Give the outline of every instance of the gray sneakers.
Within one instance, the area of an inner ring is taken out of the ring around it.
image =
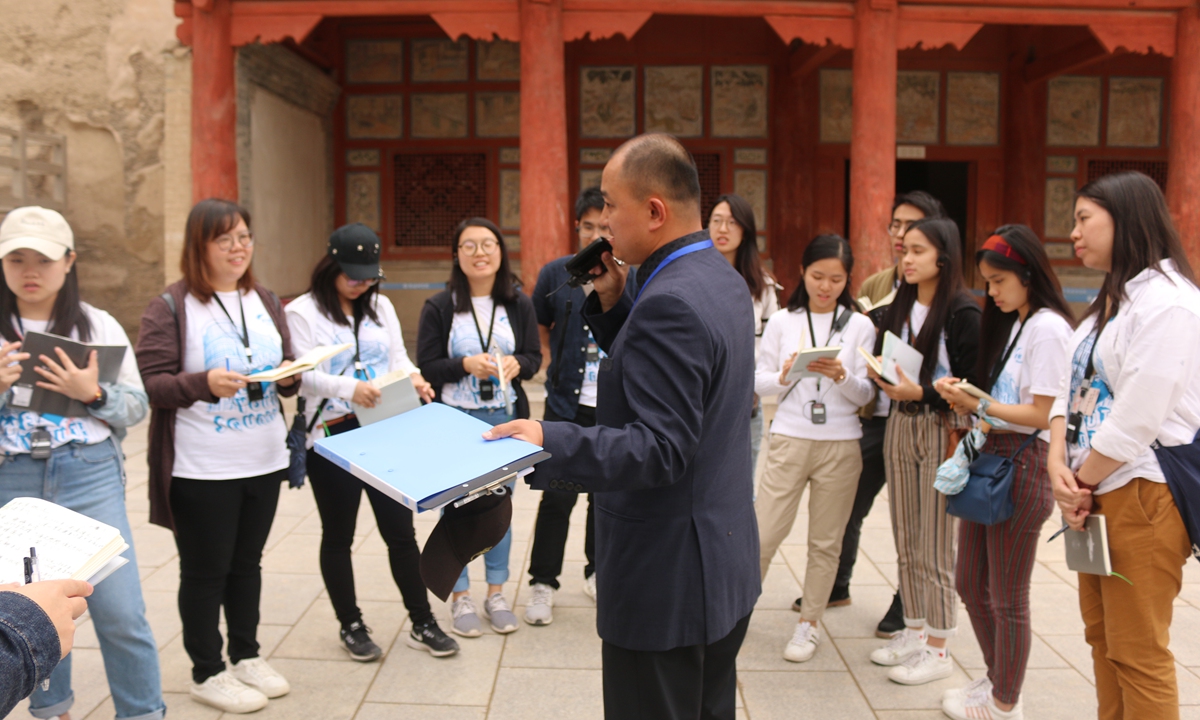
[[[552,608],[553,604],[554,588],[546,584],[536,583],[531,586],[532,595],[526,608],[524,619],[529,625],[542,626],[551,624],[553,620]]]
[[[482,633],[482,626],[471,597],[467,594],[452,603],[452,610],[453,622],[451,628],[452,632],[461,636],[469,638],[479,637]]]
[[[495,593],[486,600],[483,607],[484,615],[490,619],[492,629],[497,633],[504,634],[515,632],[518,628],[517,618],[501,593]]]

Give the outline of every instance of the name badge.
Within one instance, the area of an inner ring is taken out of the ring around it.
[[[32,386],[12,385],[12,397],[10,404],[17,407],[27,407],[31,404],[33,388]]]
[[[589,343],[587,347],[586,358],[586,363],[596,363],[600,360],[599,349],[597,343]]]

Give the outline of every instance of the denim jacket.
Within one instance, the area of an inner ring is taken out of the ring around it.
[[[6,716],[17,703],[31,694],[37,683],[48,678],[61,659],[61,645],[53,623],[43,610],[31,599],[16,592],[0,592],[0,717]]]

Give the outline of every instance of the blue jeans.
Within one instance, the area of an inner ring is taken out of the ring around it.
[[[9,455],[0,467],[0,506],[18,497],[35,497],[50,501],[117,528],[130,548],[122,554],[130,562],[96,585],[93,595],[88,598],[88,609],[98,638],[117,718],[157,720],[166,714],[162,696],[158,652],[146,614],[131,533],[126,515],[123,458],[115,438],[90,445],[72,443],[55,449],[47,460],[33,460],[29,454]],[[75,702],[71,684],[71,656],[67,655],[52,674],[48,692],[38,687],[31,696],[30,713],[37,718],[54,718],[68,711]]]
[[[501,541],[484,555],[486,582],[490,585],[503,585],[509,578],[509,558],[512,541],[511,526]],[[514,416],[507,413],[506,409],[502,407],[491,409],[462,409],[468,414],[494,426],[513,420]],[[467,566],[462,572],[452,592],[466,592],[470,586]],[[515,489],[515,483],[508,486],[510,493]]]

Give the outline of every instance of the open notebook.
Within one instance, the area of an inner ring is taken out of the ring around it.
[[[247,376],[251,381],[268,382],[275,382],[313,369],[325,361],[354,347],[350,342],[338,345],[318,346],[314,348],[295,360],[291,365],[258,372]]]
[[[96,584],[129,561],[120,554],[129,548],[117,529],[74,511],[38,498],[17,498],[0,508],[0,584],[24,582],[23,558],[29,555],[30,547],[36,548],[41,580],[76,579]]]

